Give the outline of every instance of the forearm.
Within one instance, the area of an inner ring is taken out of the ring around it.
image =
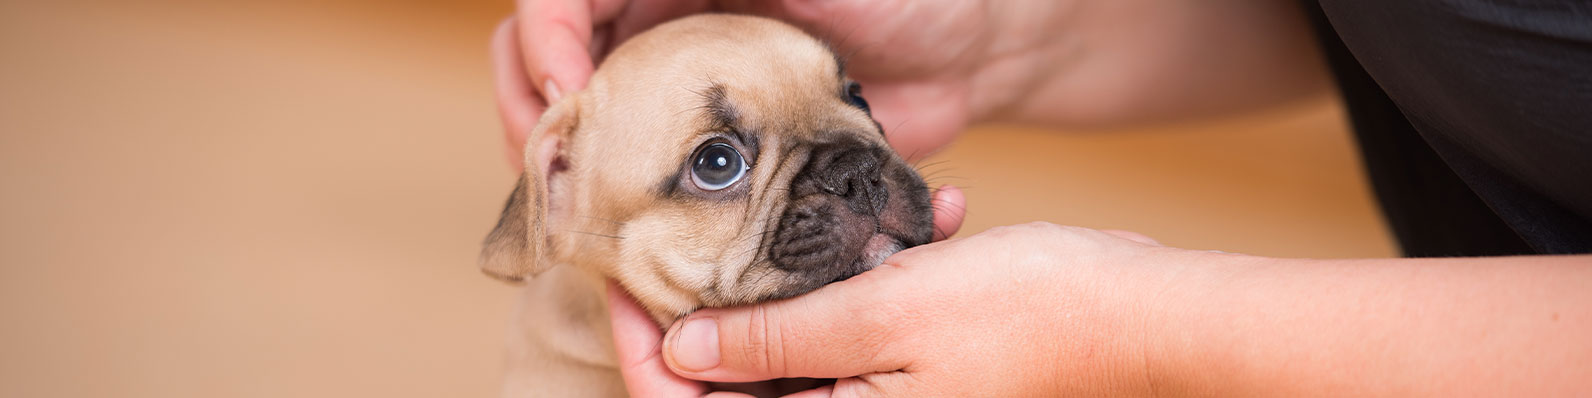
[[[1064,23],[1059,23],[1051,45],[1031,56],[1044,59],[1032,63],[1039,78],[1003,85],[1009,78],[982,76],[977,82],[1012,96],[973,102],[990,104],[974,112],[983,121],[1016,122],[1060,126],[1104,126],[1199,117],[1274,104],[1323,92],[1328,80],[1309,27],[1295,1],[1233,0],[1192,2],[1173,0],[1131,0],[1103,2],[1079,2]]]
[[[1163,321],[1151,354],[1162,379],[1175,382],[1160,386],[1166,391],[1224,395],[1324,395],[1347,396],[1382,395],[1564,395],[1592,389],[1592,278],[1592,256],[1351,260],[1271,260],[1200,274],[1168,296],[1180,304],[1164,306]]]

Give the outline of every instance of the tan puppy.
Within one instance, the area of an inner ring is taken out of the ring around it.
[[[603,292],[605,277],[617,280],[663,326],[703,306],[731,306],[795,296],[874,268],[890,253],[930,241],[932,225],[929,193],[917,173],[889,149],[856,84],[846,78],[839,58],[821,43],[797,29],[772,20],[746,16],[708,15],[675,20],[628,40],[606,59],[583,91],[570,94],[547,111],[528,138],[524,175],[484,247],[480,266],[491,276],[516,281],[529,278],[511,341],[506,396],[625,396],[613,354]]]

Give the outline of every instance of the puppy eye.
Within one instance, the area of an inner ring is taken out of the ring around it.
[[[856,82],[849,82],[846,86],[846,94],[847,100],[850,104],[859,108],[867,112],[871,112],[869,105],[866,100],[862,97],[860,84]]]
[[[746,164],[741,154],[733,147],[724,143],[712,143],[700,149],[694,157],[691,169],[693,182],[698,188],[709,191],[723,190],[743,178],[749,168]]]

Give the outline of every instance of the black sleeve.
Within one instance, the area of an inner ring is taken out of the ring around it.
[[[1406,0],[1394,2],[1305,1],[1343,94],[1374,190],[1407,256],[1495,255],[1537,253],[1584,253],[1592,251],[1592,100],[1592,1],[1553,1]]]

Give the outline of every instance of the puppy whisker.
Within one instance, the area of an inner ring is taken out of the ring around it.
[[[932,178],[924,179],[924,184],[927,186],[941,186],[946,185],[949,183],[954,183],[959,188],[969,188],[962,185],[959,181],[965,181],[968,179],[957,177],[943,177],[939,178]]]
[[[904,119],[896,124],[891,130],[887,130],[884,134],[888,137],[889,136],[888,131],[899,130],[909,119]],[[906,159],[910,160],[914,156],[918,154],[919,149],[915,149],[912,153],[913,156],[908,156]]]
[[[611,235],[592,232],[583,231],[575,230],[566,230],[564,231],[569,232],[581,234],[612,239],[621,240],[625,239],[624,237],[620,236]]]
[[[949,160],[940,160],[919,166],[915,166],[914,169],[921,174],[932,174],[955,170],[955,167],[940,167],[947,164]]]
[[[736,238],[736,242],[743,242],[755,239],[758,244],[752,250],[759,250],[764,246],[763,241],[770,234],[775,233],[774,229],[752,234]],[[744,255],[745,253],[740,253]]]
[[[758,253],[762,252],[767,246],[764,241],[766,237],[777,232],[777,228],[771,228],[754,234],[750,234],[738,239],[742,240],[753,239],[757,239],[757,244],[745,251],[739,254],[743,256],[750,254],[755,256]]]
[[[607,222],[616,225],[624,225],[624,223],[617,221],[605,218],[591,216],[581,215],[579,217],[600,221]]]
[[[750,234],[740,239],[756,239],[759,243],[758,247],[761,247],[763,242],[768,236],[777,232],[777,230],[771,229],[754,234]]]
[[[924,180],[943,179],[949,178],[952,179],[962,179],[964,178],[953,174],[947,174],[950,170],[938,170],[921,176]]]
[[[944,178],[965,179],[962,177],[957,175],[951,174],[945,174],[953,171],[950,169],[943,169],[941,170],[935,170],[921,175],[923,179],[940,178]]]
[[[939,160],[923,164],[924,161],[928,160],[928,158],[924,158],[919,160],[913,164],[913,168],[921,172],[925,169],[931,167],[943,164],[947,164],[948,160]]]
[[[915,158],[917,154],[921,151],[921,148],[916,148],[905,157],[902,159],[911,159]],[[911,167],[916,170],[918,168],[918,164],[928,159],[927,158],[923,158],[917,160],[912,163]]]
[[[934,208],[943,210],[947,208],[938,207],[943,205],[953,207],[958,210],[964,211],[965,213],[967,209],[963,206],[949,201],[941,200],[931,200],[931,207]]]

